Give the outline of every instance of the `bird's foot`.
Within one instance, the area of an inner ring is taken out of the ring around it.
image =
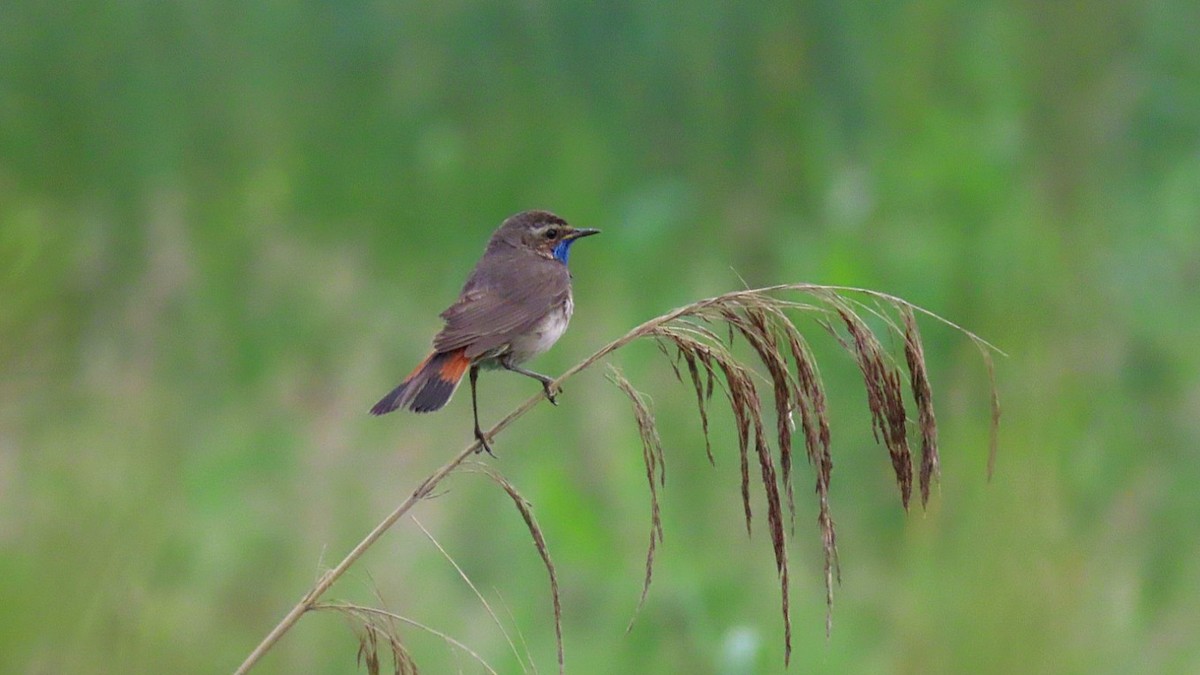
[[[479,446],[474,453],[478,454],[485,451],[489,455],[494,458],[496,457],[492,449],[489,441],[480,429],[477,427],[475,430],[475,439],[479,442]]]
[[[542,381],[545,396],[550,403],[557,406],[557,397],[562,391],[561,387],[554,385],[550,379]]]

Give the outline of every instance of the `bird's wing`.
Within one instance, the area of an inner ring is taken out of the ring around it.
[[[551,309],[565,302],[570,292],[570,276],[566,267],[559,262],[534,255],[487,256],[477,265],[458,300],[441,314],[446,324],[434,339],[434,350],[441,352],[467,347],[467,356],[473,358],[508,342],[512,337],[533,329]]]

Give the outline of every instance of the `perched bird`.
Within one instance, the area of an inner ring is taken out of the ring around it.
[[[573,313],[571,278],[567,265],[570,248],[577,239],[599,233],[597,229],[575,228],[551,212],[534,210],[511,215],[493,234],[484,253],[466,281],[457,300],[440,315],[446,324],[433,340],[433,352],[413,370],[403,382],[371,408],[371,413],[378,416],[404,407],[418,413],[439,410],[449,401],[465,373],[469,373],[475,436],[484,451],[493,452],[479,425],[476,384],[480,368],[503,368],[541,381],[547,400],[556,404],[551,378],[523,368],[520,364],[550,348],[563,334]]]

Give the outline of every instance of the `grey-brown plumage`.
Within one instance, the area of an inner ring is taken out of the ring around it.
[[[550,348],[564,332],[573,312],[571,277],[567,264],[571,244],[579,238],[598,233],[595,229],[574,228],[561,218],[547,211],[526,211],[510,217],[493,233],[485,251],[465,283],[456,302],[440,314],[446,324],[434,339],[434,351],[395,389],[372,407],[371,414],[380,415],[403,407],[422,413],[442,408],[449,400],[465,372],[470,371],[476,437],[488,453],[492,451],[478,424],[476,384],[479,368],[504,368],[540,380],[549,401],[555,402],[550,378],[520,367],[521,363]]]
[[[447,323],[434,340],[434,351],[444,352],[467,346],[466,356],[473,359],[508,346],[514,337],[523,336],[534,330],[549,314],[560,312],[572,301],[571,276],[566,264],[554,257],[553,248],[567,231],[567,222],[545,211],[531,211],[519,214],[507,220],[492,236],[485,252],[465,283],[458,300],[440,315]],[[544,232],[547,227],[559,236],[548,241]]]

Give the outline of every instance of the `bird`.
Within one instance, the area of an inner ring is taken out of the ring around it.
[[[445,324],[433,339],[433,350],[403,381],[369,410],[376,416],[404,408],[419,413],[437,411],[446,405],[467,373],[471,388],[474,435],[481,449],[495,455],[479,424],[477,382],[480,369],[504,369],[538,380],[548,401],[558,405],[551,377],[523,368],[521,364],[552,347],[565,331],[575,309],[568,260],[571,247],[577,240],[600,233],[598,229],[573,227],[562,218],[545,210],[527,210],[508,217],[492,234],[484,252],[467,279],[454,303],[439,315]]]

